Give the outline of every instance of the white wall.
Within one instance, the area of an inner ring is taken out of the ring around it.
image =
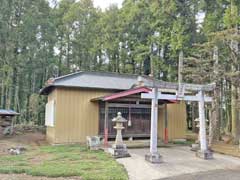
[[[53,99],[52,101],[50,101],[46,104],[45,113],[45,125],[47,126],[54,127],[55,115],[55,103]]]

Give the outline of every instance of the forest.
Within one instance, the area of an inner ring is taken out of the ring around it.
[[[216,138],[221,134],[231,134],[235,139],[239,139],[240,133],[240,55],[239,50],[240,36],[239,32],[240,18],[240,0],[125,0],[121,8],[116,5],[112,5],[105,10],[94,7],[92,0],[63,0],[57,1],[37,0],[0,0],[0,108],[13,109],[21,113],[18,119],[18,123],[31,122],[38,124],[44,124],[44,113],[46,97],[39,95],[39,91],[49,78],[59,76],[78,71],[105,71],[134,74],[149,74],[149,68],[156,78],[166,81],[174,82],[178,81],[178,58],[183,55],[183,82],[204,84],[213,82],[217,85],[214,94],[214,104],[211,110]]]

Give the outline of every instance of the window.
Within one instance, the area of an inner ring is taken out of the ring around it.
[[[55,110],[54,105],[55,107],[55,102],[52,100],[53,101],[49,101],[46,105],[45,118],[45,125],[47,126],[54,127]]]

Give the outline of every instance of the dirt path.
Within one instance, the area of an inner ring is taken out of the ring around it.
[[[3,180],[81,180],[81,178],[79,177],[67,177],[69,178],[65,177],[56,178],[40,177],[35,177],[23,174],[0,174],[0,179]]]
[[[45,135],[39,132],[31,132],[33,133],[29,133],[7,137],[0,139],[0,155],[7,155],[8,153],[8,149],[14,147],[26,147],[26,148],[30,146],[34,148],[35,147],[40,145],[44,145],[48,143],[46,142],[45,138]]]

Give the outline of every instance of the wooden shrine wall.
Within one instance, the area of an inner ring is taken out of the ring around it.
[[[169,104],[167,105],[168,119],[168,136],[170,141],[174,139],[180,139],[185,138],[187,127],[187,121],[186,106],[185,102],[178,102],[180,103],[173,104]],[[159,113],[158,130],[158,137],[161,139],[165,138],[164,137],[164,129],[165,125],[164,120],[164,108],[160,108],[162,109],[159,109]]]

